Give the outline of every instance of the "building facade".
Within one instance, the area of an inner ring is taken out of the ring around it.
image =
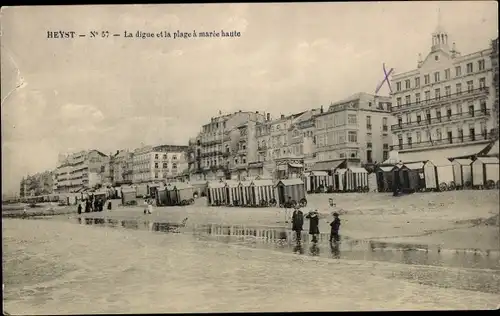
[[[493,80],[491,57],[492,49],[488,48],[468,55],[462,55],[457,51],[455,43],[449,46],[448,35],[439,25],[432,35],[432,45],[429,53],[423,62],[420,57],[416,69],[402,73],[393,75],[391,82],[395,90],[393,94],[393,100],[395,104],[392,109],[397,121],[391,128],[393,135],[393,149],[399,152],[399,156],[402,161],[417,161],[424,160],[432,152],[448,158],[454,158],[473,155],[483,148],[489,141],[490,133],[494,126],[492,111],[494,102],[495,94],[492,88]]]
[[[127,150],[120,150],[112,156],[110,163],[111,165],[112,176],[112,180],[113,186],[118,186],[128,184],[133,184],[133,153]]]
[[[495,132],[497,136],[499,135],[500,123],[499,125],[500,120],[499,115],[500,117],[499,98],[499,87],[500,83],[499,72],[499,65],[498,44],[498,38],[493,40],[491,44],[491,63],[492,67],[493,83],[492,87],[494,90],[494,99],[493,104],[494,120]]]
[[[266,118],[264,114],[257,112],[252,112],[241,111],[212,118],[210,122],[202,126],[202,129],[198,135],[189,141],[188,159],[190,178],[193,181],[206,180],[212,180],[224,178],[237,178],[247,176],[249,163],[257,160],[257,144],[255,138],[255,130],[258,123],[264,122]]]
[[[330,170],[337,167],[345,161],[352,166],[359,166],[367,163],[382,162],[389,153],[389,147],[392,142],[390,131],[390,124],[393,120],[391,113],[392,102],[390,97],[373,95],[361,92],[341,101],[332,103],[326,112],[321,109],[315,116],[316,131],[315,135],[317,166],[313,166],[315,170]]]
[[[98,150],[91,150],[60,156],[58,166],[56,170],[57,176],[57,193],[72,192],[77,192],[85,188],[93,188],[98,185],[102,185],[102,179],[101,174],[106,173],[106,166],[109,162],[109,157]]]
[[[44,172],[38,173],[24,177],[22,179],[20,183],[20,197],[37,196],[50,194],[54,192],[54,173],[51,171],[46,171]]]
[[[132,158],[132,183],[152,183],[161,181],[166,182],[172,181],[183,174],[183,172],[187,167],[186,153],[189,146],[163,145],[158,146],[145,146],[134,150]]]

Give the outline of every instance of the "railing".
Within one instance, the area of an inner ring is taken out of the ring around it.
[[[415,149],[436,146],[454,144],[468,143],[476,141],[480,141],[489,140],[488,133],[482,133],[480,134],[463,136],[459,136],[451,138],[444,138],[437,140],[427,141],[415,143],[408,144],[408,143],[404,144],[396,145],[391,146],[391,150],[398,150]]]
[[[450,94],[449,96],[445,96],[438,98],[434,98],[427,100],[422,100],[418,102],[414,102],[405,104],[397,105],[392,107],[392,113],[396,112],[418,108],[422,108],[424,106],[431,106],[440,103],[444,101],[451,102],[455,100],[459,99],[464,96],[472,96],[479,95],[483,93],[489,93],[489,87],[481,87],[475,89],[467,90]]]
[[[211,151],[213,152],[203,153],[201,155],[202,158],[207,157],[211,157],[221,155],[223,154],[222,151]]]
[[[392,125],[391,128],[392,131],[396,131],[405,128],[423,126],[436,124],[446,122],[448,122],[464,118],[471,118],[476,117],[489,116],[491,111],[488,109],[481,109],[483,110],[478,110],[471,112],[470,111],[466,112],[449,115],[439,117],[429,118],[431,119],[426,118],[419,121],[396,124]]]

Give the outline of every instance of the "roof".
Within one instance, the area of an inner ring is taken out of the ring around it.
[[[122,187],[121,190],[122,193],[136,192],[136,188],[134,187]]]
[[[337,174],[343,174],[348,170],[343,168],[342,169],[338,169],[334,172]]]
[[[337,168],[344,162],[345,162],[345,159],[341,159],[341,160],[322,161],[316,163],[312,166],[311,171],[328,171],[333,170]]]
[[[239,185],[246,187],[251,185],[252,181],[246,180],[245,181],[241,181],[240,180]]]
[[[429,159],[428,162],[432,163],[434,166],[439,167],[446,166],[450,166],[452,165],[450,161],[448,159],[441,157],[436,157]]]
[[[207,182],[208,188],[221,188],[225,186],[225,183],[221,181],[209,181]]]
[[[476,144],[472,145],[464,146],[452,148],[439,149],[422,151],[411,152],[399,153],[399,157],[401,161],[405,162],[414,162],[425,161],[430,160],[434,158],[445,158],[449,159],[460,158],[468,158],[476,155],[486,146],[483,144]]]
[[[494,156],[494,155],[498,156],[499,154],[499,140],[496,140],[493,146],[492,147],[487,153],[488,156]]]
[[[193,186],[187,183],[181,182],[180,182],[176,184],[175,187],[176,190],[180,190],[193,188]]]
[[[479,157],[475,160],[478,161],[479,161],[485,164],[497,164],[499,163],[499,159],[495,157]]]
[[[253,180],[252,183],[256,186],[273,186],[274,184],[274,182],[272,180],[268,179],[262,179],[260,180]]]
[[[231,180],[226,180],[225,183],[225,185],[231,188],[233,188],[239,186],[239,181]]]
[[[279,180],[277,184],[278,186],[281,183],[286,186],[291,185],[303,184],[303,182],[302,180],[297,178],[292,178],[294,179],[287,179]]]
[[[403,166],[411,170],[415,170],[422,169],[424,165],[424,163],[422,162],[414,162],[416,163],[412,163],[404,164]]]
[[[384,172],[389,172],[393,170],[394,166],[380,166],[376,169],[379,169],[383,171]]]
[[[455,162],[461,165],[467,165],[467,166],[471,164],[472,162],[472,160],[470,159],[454,159],[452,163]]]
[[[348,170],[352,171],[354,173],[368,173],[368,171],[366,169],[358,167],[349,167]]]
[[[313,171],[309,173],[311,174],[309,175],[316,176],[328,176],[328,173],[325,171]]]

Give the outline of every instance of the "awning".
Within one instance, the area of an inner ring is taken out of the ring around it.
[[[285,165],[278,165],[277,167],[277,171],[278,170],[282,171],[287,169],[287,166]]]
[[[418,163],[414,163],[404,164],[404,166],[411,170],[415,170],[422,169],[424,164],[421,162],[416,162]]]
[[[383,166],[378,168],[384,172],[388,172],[393,171],[391,170],[395,167]]]
[[[368,173],[368,171],[366,169],[358,167],[351,167],[347,169],[354,173]]]
[[[410,162],[422,162],[430,160],[434,158],[438,159],[443,158],[450,159],[457,158],[470,157],[478,154],[481,150],[485,148],[485,144],[475,144],[461,147],[437,149],[404,153],[399,153],[399,158],[403,163]]]
[[[318,162],[313,165],[311,169],[311,171],[328,171],[333,170],[337,168],[345,161],[343,158],[342,160],[338,160],[326,161]]]
[[[491,156],[498,156],[499,154],[499,140],[497,140],[493,146],[486,155]]]
[[[295,168],[301,168],[304,166],[301,164],[296,164],[290,163],[289,166]]]
[[[328,173],[325,171],[314,171],[310,173],[312,174],[310,175],[315,176],[328,176]]]

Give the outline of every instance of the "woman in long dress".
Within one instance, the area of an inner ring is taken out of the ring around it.
[[[315,210],[310,212],[305,217],[309,219],[309,234],[312,235],[312,242],[315,243],[317,242],[317,236],[320,232],[319,231],[319,219],[318,212],[319,211]]]

